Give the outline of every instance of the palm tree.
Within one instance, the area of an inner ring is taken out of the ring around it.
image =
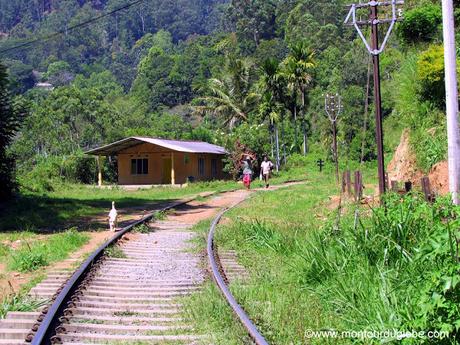
[[[270,124],[274,129],[276,156],[276,166],[278,171],[280,165],[279,140],[279,134],[278,125],[282,120],[284,116],[284,108],[283,106],[285,94],[285,80],[284,76],[281,72],[279,61],[270,57],[263,62],[260,68],[261,73],[260,86],[262,90],[263,100],[259,108],[262,115],[270,120]],[[283,142],[284,162],[286,162],[286,152],[284,143]],[[284,142],[283,134],[282,136],[282,141]]]
[[[223,125],[233,129],[236,124],[241,121],[246,121],[248,118],[248,114],[258,100],[259,96],[251,91],[251,74],[252,66],[247,60],[237,59],[230,59],[227,64],[226,69],[221,78],[215,78],[209,79],[201,89],[206,95],[197,99],[198,105],[194,107],[195,113],[202,115],[212,115],[222,119]]]
[[[314,52],[305,42],[300,42],[290,47],[290,52],[284,63],[284,71],[289,87],[294,93],[295,97],[300,96],[301,100],[300,108],[303,121],[305,118],[306,92],[312,81],[312,71],[315,66]],[[307,152],[307,140],[306,127],[303,125],[303,135],[304,137],[303,150],[304,156]],[[294,107],[294,121],[297,122],[297,107]]]

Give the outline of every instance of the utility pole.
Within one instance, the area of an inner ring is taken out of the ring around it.
[[[396,7],[405,3],[401,0],[392,0],[390,1],[372,1],[350,5],[350,11],[344,23],[353,26],[356,30],[372,57],[373,65],[374,95],[376,127],[376,134],[378,169],[379,181],[379,192],[381,196],[386,193],[385,169],[383,135],[383,122],[381,98],[380,77],[380,65],[379,56],[384,50],[396,22],[401,20],[402,10]],[[381,46],[379,43],[379,24],[390,24]],[[379,18],[378,6],[386,7],[391,6],[391,17]],[[362,26],[368,26],[371,25],[371,44],[369,44],[361,29]],[[364,20],[358,19],[358,11],[363,9],[368,11],[369,20]]]
[[[383,121],[382,112],[381,95],[380,72],[380,61],[378,54],[373,54],[372,58],[373,60],[373,71],[374,93],[376,128],[377,155],[378,159],[379,190],[381,196],[386,192],[385,167],[383,137]],[[377,6],[371,6],[371,16],[370,18],[372,23],[371,28],[371,48],[375,51],[377,51],[379,46],[378,37],[378,11]]]
[[[337,123],[338,117],[342,110],[342,102],[341,97],[337,94],[333,95],[329,94],[325,94],[325,110],[328,117],[331,123],[333,132],[333,153],[335,165],[336,182],[339,183],[339,170],[338,158],[337,135]]]
[[[453,0],[442,0],[443,22],[444,51],[445,65],[446,102],[447,127],[448,131],[448,155],[449,177],[449,184],[454,204],[459,205],[460,203],[459,195],[460,191],[460,138],[458,116],[458,94],[456,70],[455,28],[454,23]]]

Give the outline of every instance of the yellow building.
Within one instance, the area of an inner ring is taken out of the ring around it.
[[[144,137],[130,137],[105,146],[88,151],[87,154],[97,156],[99,164],[99,185],[102,185],[102,176],[100,168],[101,156],[118,156],[118,184],[123,185],[140,185],[183,184],[189,181],[207,181],[224,178],[223,165],[223,159],[227,153],[224,148],[204,142],[170,140]]]

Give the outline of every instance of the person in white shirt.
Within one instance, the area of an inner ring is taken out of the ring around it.
[[[274,166],[267,156],[264,156],[263,161],[261,164],[261,173],[263,177],[263,179],[266,185],[266,188],[269,188],[269,181],[271,173],[272,170]]]

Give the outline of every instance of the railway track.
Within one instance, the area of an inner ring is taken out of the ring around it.
[[[154,213],[125,228],[112,239],[102,246],[66,281],[44,286],[34,292],[51,295],[54,288],[59,288],[52,305],[44,310],[35,323],[34,331],[29,334],[26,342],[17,341],[13,344],[30,344],[34,345],[55,344],[81,345],[86,344],[213,344],[209,335],[197,332],[185,318],[181,298],[199,290],[207,276],[202,268],[200,257],[190,251],[190,240],[196,235],[191,229],[193,222],[181,221],[171,217],[157,221]],[[236,314],[258,345],[267,344],[263,338],[230,293],[226,284],[228,280],[244,279],[248,276],[243,267],[238,264],[234,252],[218,252],[214,250],[212,235],[216,226],[227,208],[214,219],[208,240],[208,251],[209,263],[213,277]],[[193,208],[186,207],[192,200],[171,205],[161,211],[174,208],[176,212],[185,214],[193,212]],[[152,231],[144,233],[131,231],[142,224],[147,225]],[[246,198],[239,196],[238,202],[233,202],[233,207]],[[55,279],[64,277],[59,274]]]

